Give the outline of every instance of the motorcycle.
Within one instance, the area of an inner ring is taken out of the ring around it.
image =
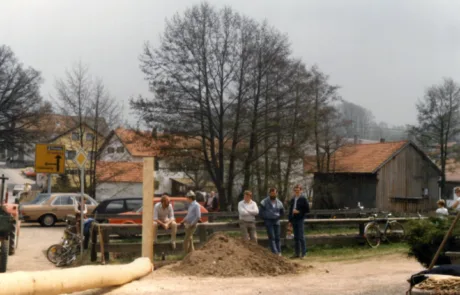
[[[58,267],[62,267],[71,265],[76,259],[80,251],[81,240],[81,236],[76,233],[76,226],[68,225],[64,232],[64,236],[62,238],[61,243],[50,246],[47,251],[47,259]]]

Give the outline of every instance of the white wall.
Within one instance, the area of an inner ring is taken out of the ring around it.
[[[142,161],[142,158],[137,157],[137,158],[131,156],[126,148],[124,148],[124,152],[122,153],[117,153],[117,148],[120,147],[124,147],[123,145],[119,139],[116,135],[113,135],[109,142],[104,148],[101,153],[100,159],[101,161],[114,162],[137,162]],[[108,153],[108,148],[114,148],[115,152],[113,153]]]

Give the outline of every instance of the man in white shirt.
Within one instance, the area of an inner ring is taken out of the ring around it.
[[[247,241],[249,240],[257,243],[257,237],[255,221],[255,216],[257,216],[259,212],[258,206],[252,199],[252,192],[248,191],[244,191],[244,200],[240,201],[238,205],[239,218],[240,222],[240,227],[242,234],[243,239]]]
[[[173,208],[167,195],[163,195],[159,204],[158,202],[154,207],[154,222],[153,227],[154,241],[157,242],[157,238],[158,226],[160,226],[166,230],[171,229],[171,245],[174,250],[176,247],[176,243],[177,225],[175,221],[174,213]]]

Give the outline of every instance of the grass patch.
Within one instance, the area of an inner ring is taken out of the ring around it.
[[[308,249],[308,260],[311,261],[326,262],[350,260],[364,259],[393,254],[407,254],[409,250],[409,246],[405,243],[395,243],[391,244],[383,244],[376,248],[371,248],[366,245],[361,245],[345,247],[317,246],[313,246]],[[289,249],[283,252],[288,255],[293,255],[293,249]]]

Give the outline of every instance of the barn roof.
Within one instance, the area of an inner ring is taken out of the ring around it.
[[[351,144],[342,146],[331,156],[330,163],[330,171],[336,173],[375,173],[384,165],[406,147],[411,145],[419,152],[439,170],[439,169],[416,145],[409,141],[399,141],[395,142],[388,142],[368,144]],[[311,166],[311,161],[309,161],[309,162]]]
[[[105,182],[114,182],[137,183],[143,183],[143,162],[109,162],[97,161],[97,172],[98,182],[102,183]]]

